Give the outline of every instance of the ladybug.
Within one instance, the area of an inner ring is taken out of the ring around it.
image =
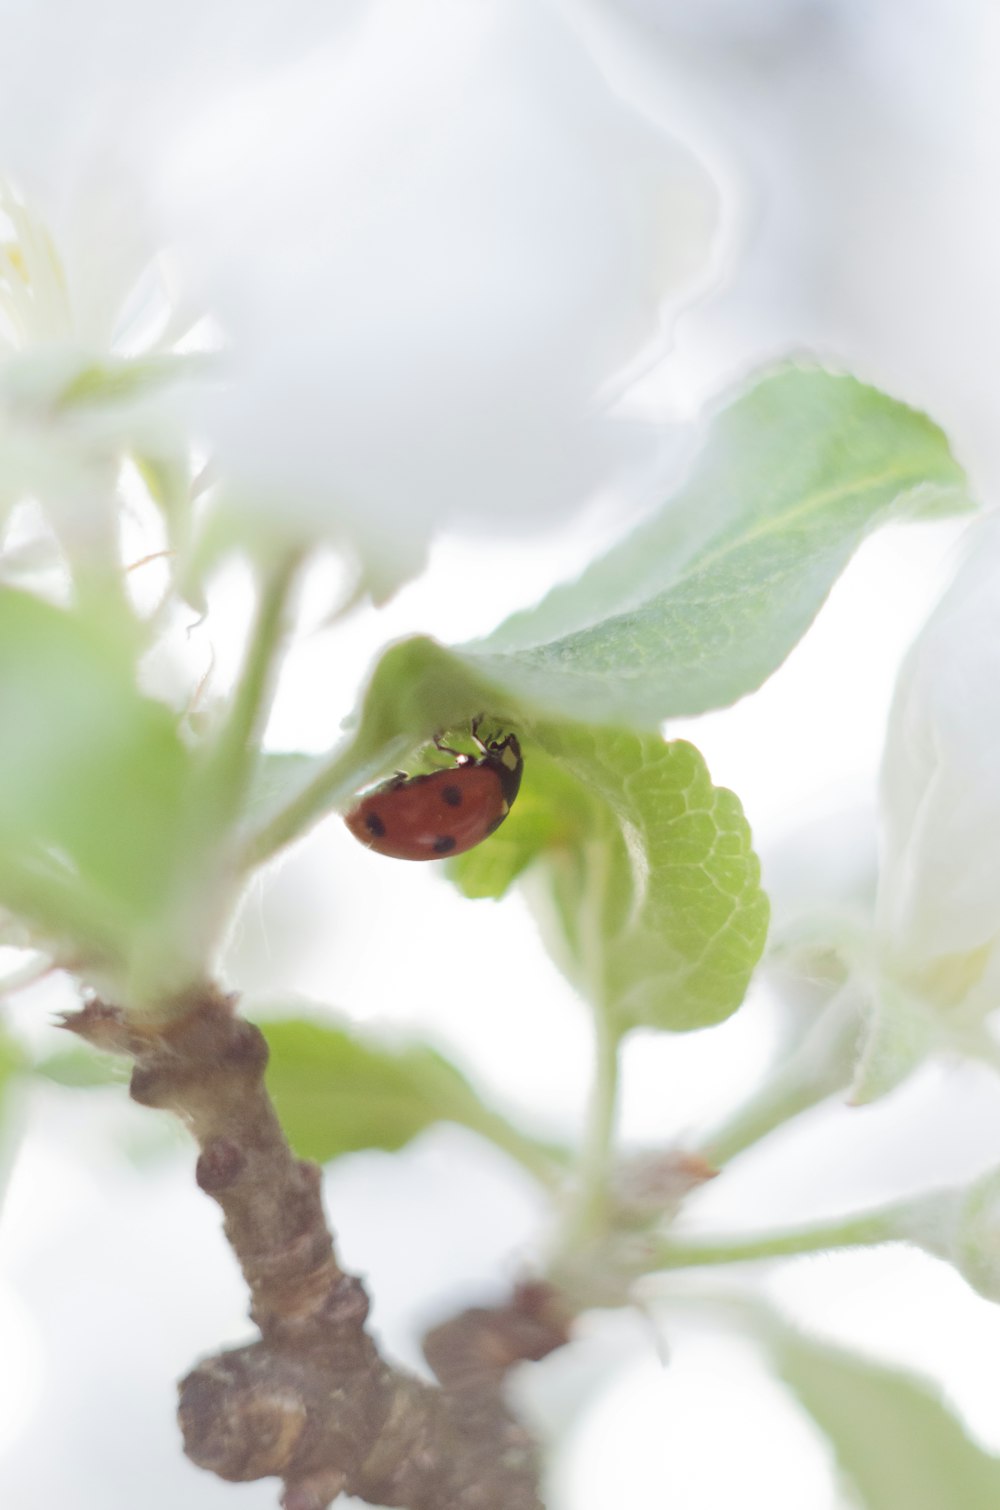
[[[506,818],[517,795],[522,777],[523,761],[519,742],[514,734],[485,743],[478,737],[479,718],[471,726],[472,737],[481,754],[476,756],[452,749],[436,737],[434,743],[440,751],[455,757],[452,766],[412,777],[400,772],[362,798],[344,819],[350,831],[364,846],[389,857],[411,860],[432,860],[466,852],[494,832]]]

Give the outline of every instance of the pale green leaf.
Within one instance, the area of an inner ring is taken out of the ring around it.
[[[530,746],[530,764],[510,816],[490,838],[460,856],[445,862],[446,872],[468,899],[500,898],[545,851],[561,853],[568,848],[578,848],[590,830],[601,820],[589,795],[571,773]]]
[[[461,648],[467,662],[519,703],[571,718],[649,728],[672,716],[690,715],[729,704],[759,686],[780,665],[811,623],[837,577],[867,533],[894,518],[929,517],[967,507],[963,476],[942,433],[925,416],[846,376],[792,366],[763,379],[716,416],[691,479],[662,510],[571,584],[557,588],[537,607],[513,617],[484,640]]]
[[[20,1044],[0,1025],[0,1101],[2,1101],[6,1088],[15,1075],[24,1070],[27,1064],[27,1056]]]
[[[467,1127],[494,1142],[542,1178],[551,1177],[559,1152],[530,1139],[485,1105],[459,1071],[434,1049],[418,1042],[391,1044],[360,1034],[337,1021],[296,1018],[257,1019],[271,1049],[266,1081],[286,1134],[298,1155],[325,1162],[360,1149],[396,1150],[437,1122],[452,1122]]]
[[[449,864],[449,871],[468,896],[495,895],[526,871],[527,891],[554,956],[585,996],[621,1031],[638,1026],[685,1030],[721,1021],[739,1006],[766,939],[768,908],[748,825],[735,795],[713,785],[699,752],[689,743],[586,727],[540,726],[527,747],[523,789],[506,823],[490,840]]]
[[[548,883],[582,987],[620,1029],[641,1026],[685,1030],[721,1021],[739,1006],[767,938],[768,906],[748,825],[735,794],[713,785],[700,753],[687,741],[664,742],[657,736],[559,726],[543,733],[544,746],[589,796],[601,816],[581,836],[571,861],[565,845],[553,845],[536,871],[535,893]]]
[[[651,732],[666,719],[723,706],[754,690],[778,667],[811,623],[835,580],[866,535],[889,520],[931,516],[968,507],[961,473],[942,434],[925,416],[846,376],[789,366],[757,382],[715,417],[690,480],[658,513],[589,568],[577,582],[558,587],[537,607],[513,617],[486,638],[451,650],[421,636],[389,647],[375,669],[345,746],[331,762],[319,763],[283,808],[273,807],[250,841],[250,860],[264,858],[367,783],[406,763],[436,731],[461,730],[477,713],[516,732],[559,719]]]
[[[295,752],[268,752],[260,755],[255,765],[245,805],[245,822],[249,828],[265,825],[303,793],[323,764],[321,758]]]
[[[288,763],[256,823],[250,858],[260,859],[390,768],[410,765],[414,753],[437,730],[456,730],[478,713],[526,737],[541,716],[551,728],[553,714],[647,729],[671,714],[695,712],[731,700],[756,686],[778,665],[808,625],[852,551],[869,530],[892,516],[958,506],[961,475],[940,432],[923,417],[850,379],[792,368],[764,380],[720,415],[712,428],[701,463],[688,486],[661,514],[592,567],[576,585],[557,589],[539,608],[512,620],[485,641],[453,652],[421,637],[390,648],[377,666],[349,745],[334,762]],[[523,868],[525,850],[506,829],[466,870],[466,890],[494,895]]]
[[[829,1439],[844,1477],[865,1510],[996,1510],[1000,1502],[1000,1460],[976,1445],[933,1387],[917,1378],[784,1331],[772,1350],[780,1374]]]
[[[246,864],[255,865],[300,834],[325,813],[347,807],[354,794],[393,769],[413,770],[436,732],[467,735],[472,718],[485,711],[490,726],[521,729],[504,717],[502,699],[495,689],[476,679],[453,653],[426,637],[415,637],[389,647],[382,656],[366,690],[348,742],[334,759],[288,753],[263,758],[255,776],[248,825]]]
[[[497,897],[522,876],[553,957],[596,1007],[607,1013],[619,1030],[645,1025],[682,1031],[721,1021],[739,1006],[765,941],[769,911],[747,822],[735,794],[713,785],[698,750],[684,742],[665,743],[657,736],[568,725],[518,725],[524,756],[524,779],[512,812],[495,835],[449,864],[449,873],[468,897]],[[310,804],[322,800],[323,767],[309,788],[309,769],[295,756],[262,766],[257,800],[265,807],[283,795],[292,801],[262,833],[267,849],[286,825],[289,838]],[[396,649],[411,658],[417,645],[412,641]]]
[[[28,1067],[28,1056],[18,1041],[0,1024],[0,1208],[3,1201],[6,1187],[19,1143],[18,1087],[21,1076]]]
[[[128,645],[95,618],[56,608],[26,593],[0,588],[0,852],[0,902],[14,912],[98,950],[114,949],[135,929],[154,917],[176,881],[181,835],[178,819],[185,791],[188,761],[170,712],[137,692]]]
[[[129,1083],[130,1063],[123,1058],[97,1052],[88,1046],[81,1045],[50,1054],[37,1061],[32,1067],[32,1072],[41,1078],[64,1087],[76,1089],[102,1088],[114,1084],[122,1085]]]

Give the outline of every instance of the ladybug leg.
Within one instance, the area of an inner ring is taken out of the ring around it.
[[[483,714],[478,714],[472,719],[470,727],[471,736],[474,742],[483,755],[489,754],[489,748],[479,736],[478,731],[484,716]]]
[[[441,735],[435,735],[433,742],[438,750],[453,757],[456,766],[464,766],[474,762],[474,758],[467,753],[456,749],[443,743]]]

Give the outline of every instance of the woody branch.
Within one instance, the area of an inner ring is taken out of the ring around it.
[[[503,1307],[463,1312],[428,1335],[424,1349],[441,1385],[426,1384],[385,1361],[365,1327],[370,1302],[361,1281],[341,1269],[322,1207],[319,1166],[294,1157],[263,1083],[268,1049],[260,1031],[235,1013],[234,999],[207,987],[170,1025],[150,1026],[98,1001],[66,1019],[65,1026],[97,1047],[134,1058],[131,1095],[139,1104],[171,1110],[186,1123],[200,1147],[196,1181],[222,1208],[225,1232],[245,1276],[260,1340],[204,1360],[180,1383],[179,1417],[187,1454],[195,1463],[232,1482],[278,1476],[283,1482],[284,1510],[325,1510],[342,1490],[370,1503],[419,1510],[541,1510],[535,1445],[502,1401],[505,1374],[518,1361],[543,1357],[566,1341],[566,1320],[549,1289],[522,1285]]]

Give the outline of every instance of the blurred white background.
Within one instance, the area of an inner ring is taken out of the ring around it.
[[[570,7],[615,86],[698,149],[724,188],[729,243],[717,286],[678,325],[674,353],[642,381],[643,408],[676,422],[756,365],[795,350],[817,352],[928,411],[946,427],[984,502],[1000,491],[1000,429],[994,417],[1000,253],[1000,10],[988,0],[583,0]],[[0,1236],[0,1497],[11,1510],[262,1509],[275,1503],[273,1485],[224,1486],[185,1463],[173,1423],[174,1381],[200,1354],[247,1335],[244,1292],[210,1204],[193,1187],[193,1154],[180,1133],[114,1091],[35,1090],[21,1107]],[[325,1004],[366,1025],[390,1024],[431,1036],[501,1106],[542,1131],[565,1135],[579,1127],[590,1066],[585,1013],[543,954],[520,902],[464,904],[433,867],[398,865],[365,852],[331,819],[253,886],[231,941],[226,974],[254,1005]],[[633,1318],[587,1322],[568,1385],[549,1362],[551,1394],[577,1389],[586,1402],[554,1443],[551,1510],[712,1510],[737,1498],[745,1510],[829,1510],[840,1504],[826,1446],[742,1342],[686,1325],[659,1338]],[[899,658],[949,576],[957,527],[890,530],[862,549],[804,643],[759,695],[733,709],[671,730],[700,744],[714,777],[741,795],[765,861],[811,819],[870,810],[888,703]],[[410,1363],[421,1328],[444,1311],[500,1291],[538,1238],[539,1205],[526,1179],[466,1134],[440,1128],[397,1157],[356,1155],[328,1172],[328,1201],[345,1263],[367,1277],[385,1345]],[[874,1108],[822,1107],[745,1158],[690,1203],[689,1226],[715,1230],[800,1221],[974,1174],[1000,1146],[1000,1087],[987,1072],[945,1065],[926,1071]],[[576,531],[519,545],[439,542],[427,573],[385,608],[310,634],[293,654],[268,736],[276,748],[321,749],[332,743],[378,645],[412,629],[467,640],[574,570],[615,527],[607,505]],[[945,1267],[919,1255],[883,1252],[770,1266],[755,1279],[804,1325],[932,1374],[978,1439],[999,1451],[1000,1315]],[[771,1005],[759,992],[728,1025],[678,1040],[635,1035],[626,1052],[623,1134],[636,1143],[666,1142],[706,1127],[752,1085],[774,1039]],[[50,1016],[73,1002],[50,983],[11,1004],[16,1023],[59,1048]],[[235,652],[241,585],[227,580],[202,634],[217,641],[221,675]]]

